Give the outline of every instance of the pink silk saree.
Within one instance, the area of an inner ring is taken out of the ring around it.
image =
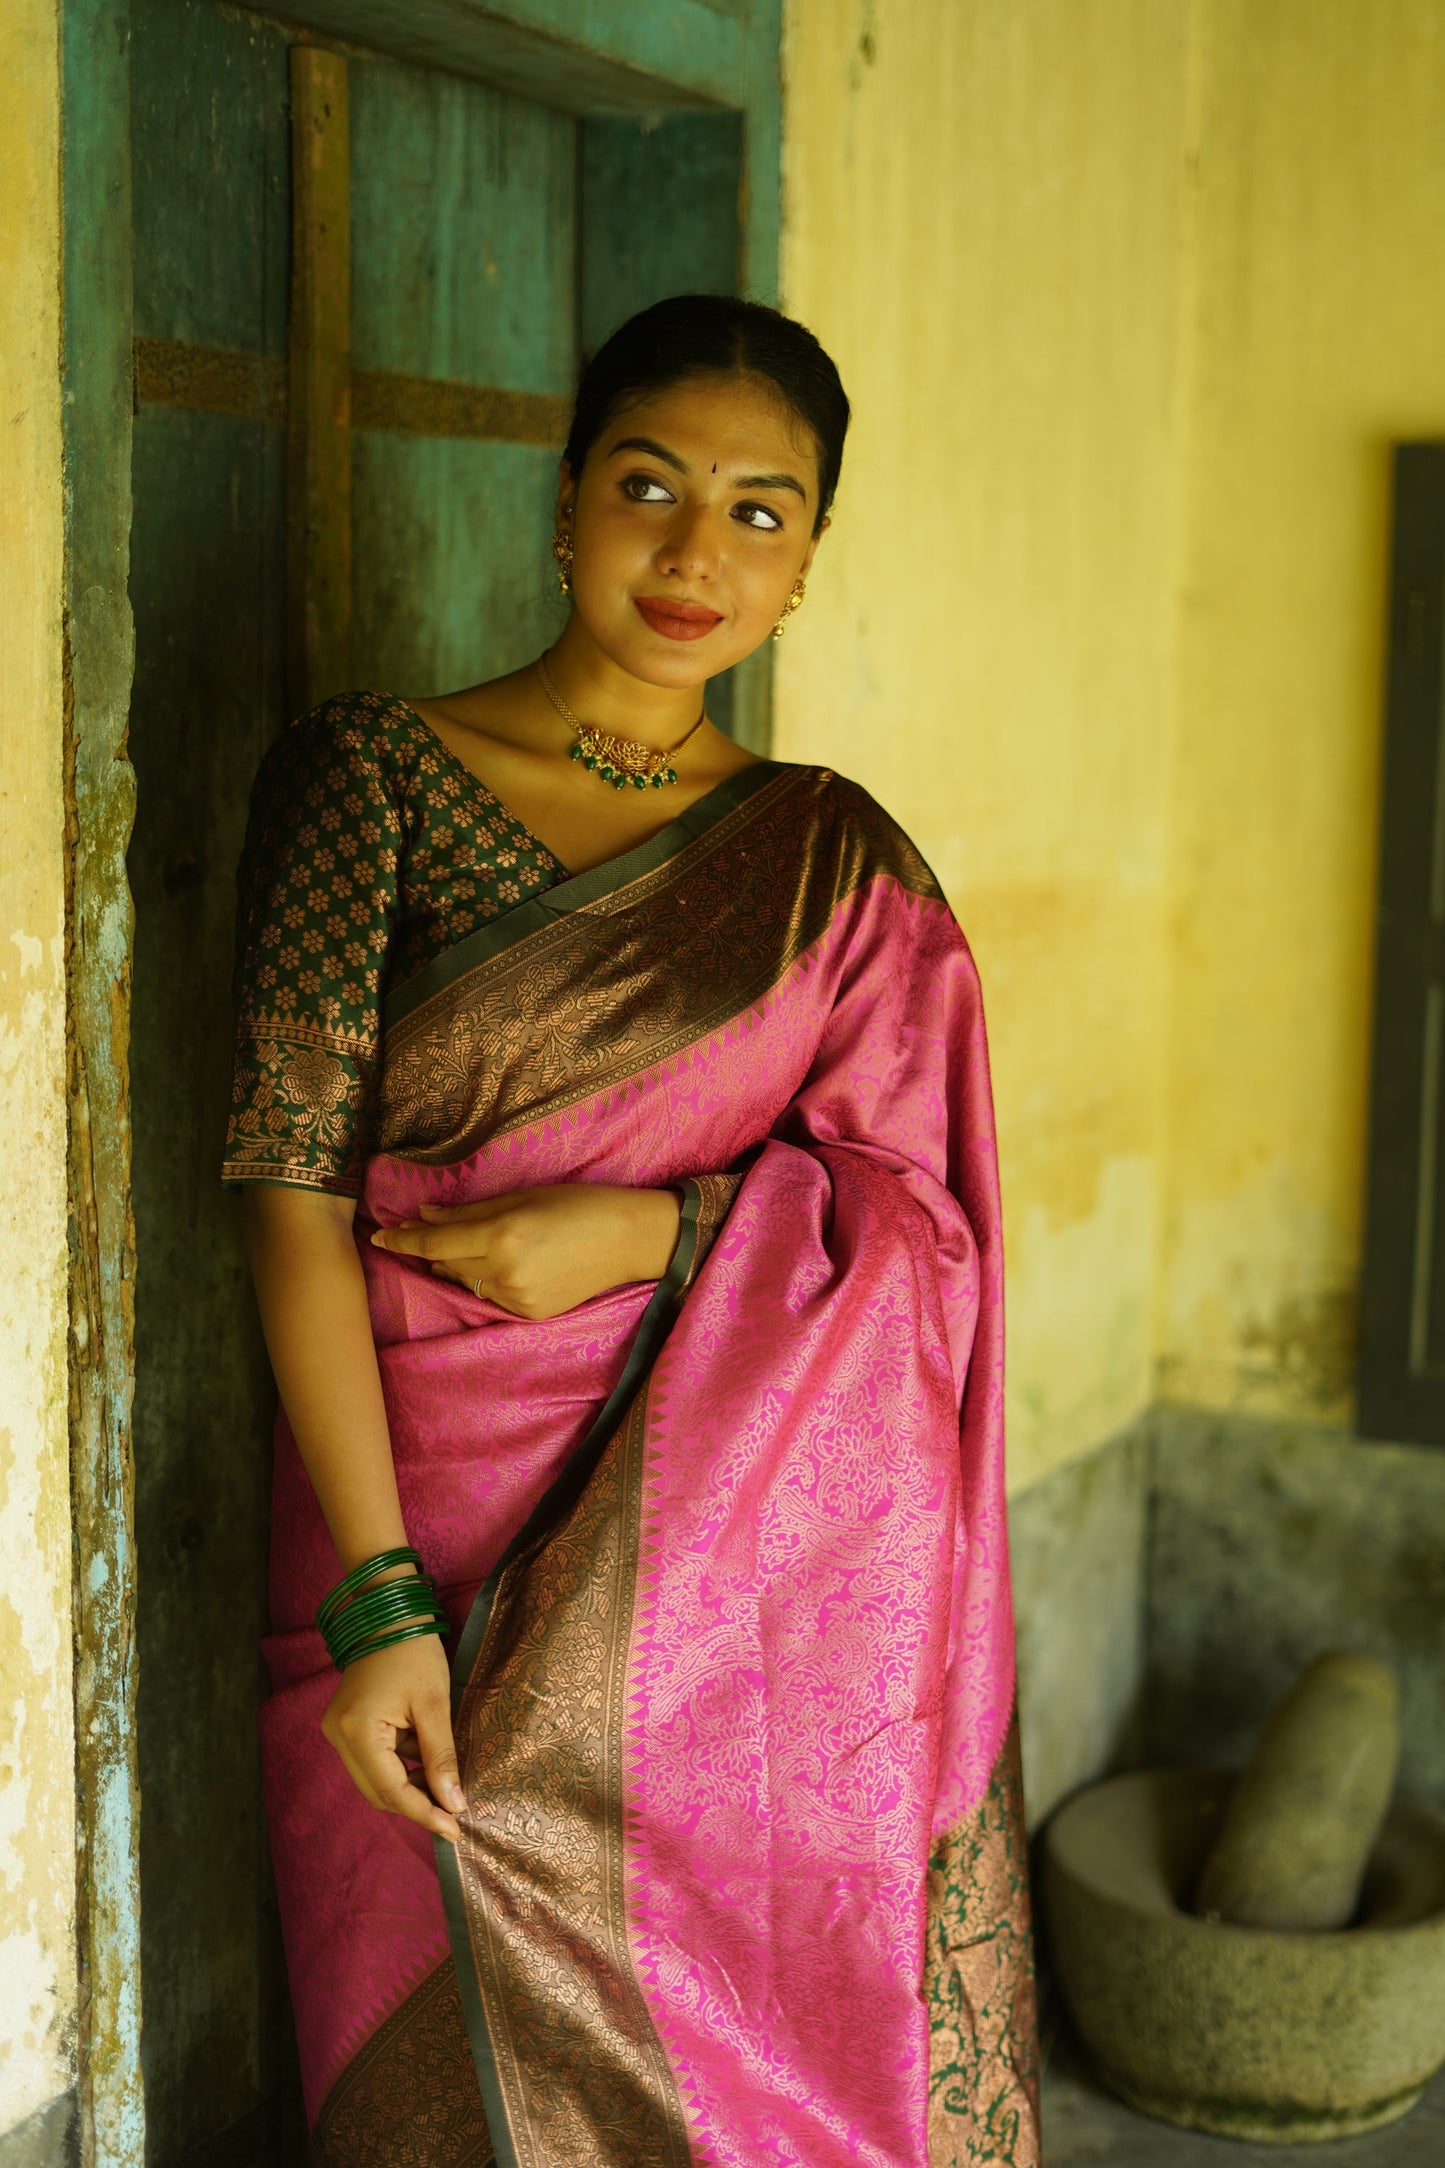
[[[339,1565],[282,1419],[274,1496],[272,1694],[262,1716],[268,1811],[316,2161],[519,2168],[950,2168],[977,2160],[1030,2168],[1038,2157],[1027,1887],[1013,1728],[1013,1659],[1003,1486],[1001,1250],[987,1056],[977,980],[966,945],[926,865],[871,799],[828,771],[761,763],[720,786],[645,846],[517,906],[406,981],[387,1007],[378,1132],[357,1217],[407,1529],[443,1590],[454,1625],[454,1713],[468,1808],[458,1850],[364,1804],[317,1729],[336,1682],[312,1618]],[[620,1288],[550,1322],[523,1321],[365,1242],[372,1225],[526,1186],[587,1179],[681,1190],[683,1232],[663,1283]]]

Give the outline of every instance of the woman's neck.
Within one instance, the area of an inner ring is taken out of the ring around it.
[[[675,746],[696,722],[703,704],[704,683],[674,689],[651,684],[622,669],[601,651],[574,613],[555,645],[545,653],[545,667],[555,689],[580,720],[610,734],[631,739],[662,751]]]

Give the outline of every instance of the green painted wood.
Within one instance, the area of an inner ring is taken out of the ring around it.
[[[1376,957],[1376,986],[1359,1381],[1359,1427],[1366,1436],[1445,1445],[1445,444],[1414,444],[1397,448]]]
[[[187,0],[153,0],[135,9],[132,65],[134,196],[135,334],[285,357],[290,215],[286,34],[274,24]]]
[[[742,275],[743,115],[732,113],[670,117],[649,123],[613,118],[588,119],[581,126],[579,185],[582,227],[580,335],[584,352],[592,353],[623,320],[653,302],[682,291],[738,293]]]
[[[131,500],[130,447],[132,292],[129,148],[128,9],[124,0],[65,0],[60,14],[63,271],[62,418],[66,506],[63,637],[67,678],[66,811],[71,1283],[70,1397],[77,1818],[78,2152],[89,2168],[140,2168],[146,2143],[140,2067],[140,1888],[135,1692],[132,1410],[135,1253],[129,1215],[131,1143],[126,1035],[133,921],[124,860],[134,809],[134,778],[125,743],[134,646],[126,586]]]
[[[358,681],[417,697],[460,687],[520,666],[548,646],[564,621],[549,549],[557,471],[556,455],[536,447],[427,439],[368,433],[355,438],[353,454],[355,596],[353,610],[353,670]]]
[[[351,61],[353,357],[356,366],[547,393],[569,393],[574,380],[576,348],[576,129],[570,120],[477,83],[376,58]],[[556,455],[542,448],[357,431],[353,441],[353,673],[358,681],[422,695],[518,667],[551,639],[561,620],[547,547],[556,485]]]
[[[149,2162],[167,2168],[239,2133],[238,2159],[281,2158],[290,2023],[260,1801],[256,1711],[266,1687],[257,1644],[266,1626],[265,1561],[273,1390],[259,1336],[233,1201],[217,1185],[231,1058],[229,983],[236,867],[251,775],[284,715],[283,431],[259,421],[148,404],[135,417],[132,575],[137,660],[129,732],[139,796],[130,864],[136,919],[131,1049],[136,1243],[136,1428],[144,2051]],[[137,329],[147,336],[195,339],[280,357],[286,352],[289,200],[286,44],[280,28],[190,0],[134,0],[132,70]]]
[[[489,0],[285,0],[276,13],[328,35],[437,68],[482,78],[520,98],[566,112],[654,112],[747,102],[759,10],[765,16],[774,0],[632,0]]]

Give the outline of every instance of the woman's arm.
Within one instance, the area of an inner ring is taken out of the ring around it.
[[[363,1273],[352,1232],[355,1205],[350,1199],[298,1188],[257,1184],[245,1190],[244,1212],[247,1241],[268,1350],[291,1427],[345,1572],[380,1552],[406,1543]],[[383,1810],[398,1812],[451,1839],[458,1833],[452,1812],[463,1806],[450,1719],[448,1668],[440,1638],[428,1635],[362,1658],[346,1668],[322,1726],[363,1795]],[[431,1797],[410,1781],[400,1754],[413,1748],[425,1771]]]
[[[353,1238],[354,1203],[349,1199],[295,1187],[255,1184],[244,1192],[247,1241],[268,1350],[292,1431],[345,1571],[406,1541],[362,1266]],[[502,1307],[533,1319],[554,1315],[616,1285],[663,1276],[677,1241],[680,1201],[675,1193],[579,1183],[521,1192],[456,1210],[424,1207],[425,1218],[373,1236],[379,1247],[429,1260],[434,1272],[483,1291]],[[346,1668],[322,1726],[365,1798],[454,1840],[463,1803],[451,1726],[448,1669],[439,1638],[430,1635],[365,1656]],[[416,1749],[432,1797],[410,1781],[402,1757]]]
[[[679,1239],[680,1197],[676,1191],[629,1188],[583,1181],[512,1192],[483,1202],[455,1208],[423,1205],[421,1218],[373,1233],[374,1246],[428,1262],[433,1273],[453,1280],[515,1314],[537,1320],[557,1315],[615,1286],[663,1277]]]

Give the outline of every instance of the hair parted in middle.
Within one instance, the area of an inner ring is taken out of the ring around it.
[[[809,429],[817,448],[819,491],[816,527],[827,517],[839,479],[850,410],[836,366],[812,332],[799,322],[761,303],[715,294],[682,294],[659,302],[622,323],[585,366],[580,380],[564,456],[573,477],[579,478],[589,450],[616,414],[642,398],[699,377],[745,375],[767,384],[797,420]]]

